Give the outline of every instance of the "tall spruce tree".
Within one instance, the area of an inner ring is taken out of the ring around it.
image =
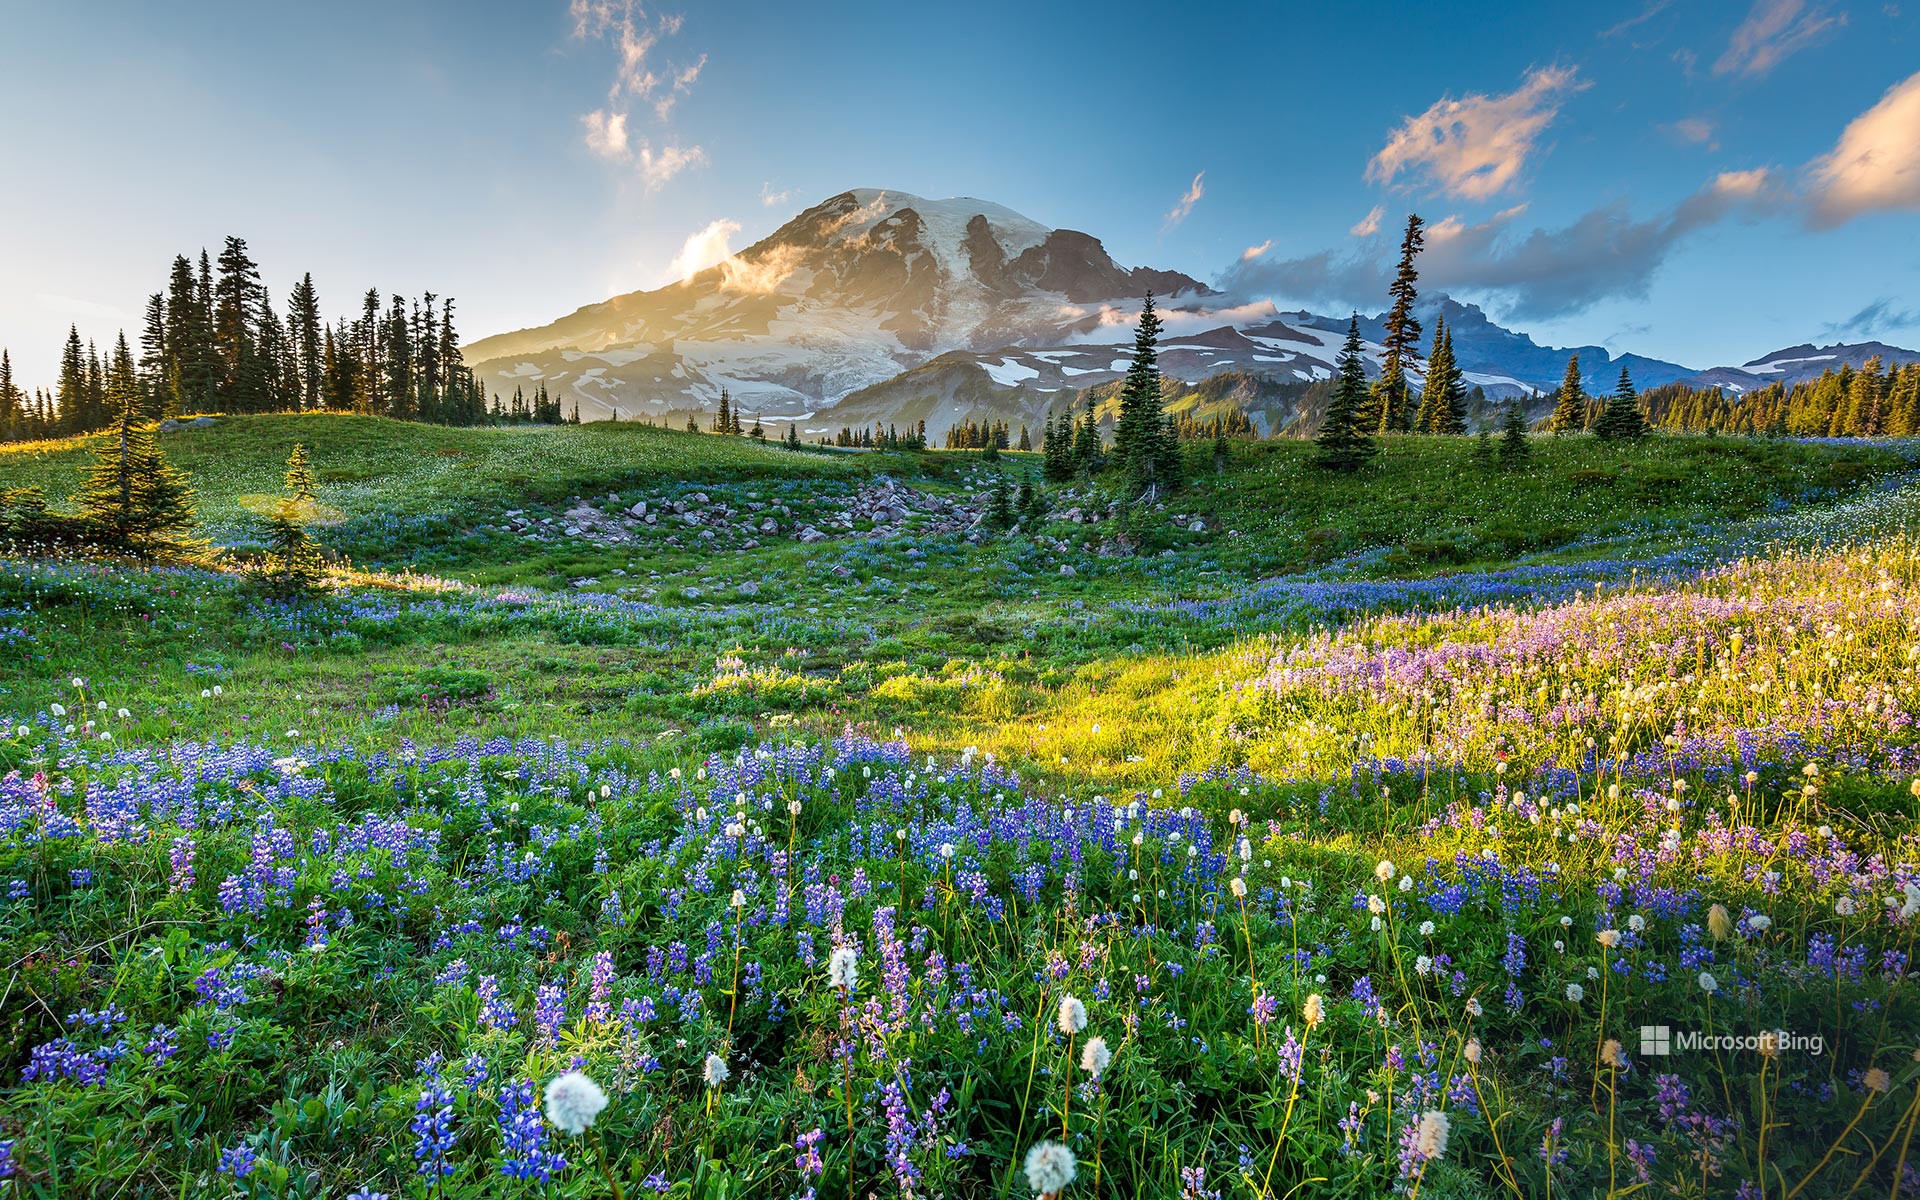
[[[1623,363],[1614,394],[1608,398],[1594,426],[1595,435],[1604,440],[1624,440],[1640,438],[1647,433],[1647,425],[1627,367]]]
[[[1121,386],[1114,442],[1114,459],[1125,475],[1128,492],[1136,494],[1150,487],[1168,491],[1177,485],[1177,446],[1172,446],[1173,436],[1163,413],[1162,379],[1157,362],[1157,337],[1162,325],[1150,292],[1146,295],[1136,332],[1131,363]]]
[[[1554,409],[1547,426],[1547,432],[1557,435],[1583,431],[1587,424],[1587,398],[1584,392],[1577,353],[1570,356]]]
[[[96,446],[95,460],[73,504],[102,540],[120,549],[143,555],[156,555],[184,548],[184,536],[194,522],[193,492],[185,476],[169,464],[155,442],[151,428],[142,421],[142,400],[138,378],[123,335],[115,351],[111,400],[116,417],[113,426]]]
[[[1376,392],[1375,428],[1380,432],[1408,431],[1413,428],[1414,408],[1404,370],[1417,354],[1422,328],[1413,311],[1417,295],[1417,272],[1415,261],[1424,244],[1424,221],[1416,214],[1410,214],[1404,232],[1395,277],[1389,288],[1392,303],[1386,318],[1383,342],[1384,352],[1380,385]]]
[[[1420,432],[1445,435],[1461,435],[1466,433],[1467,399],[1463,376],[1455,360],[1450,331],[1441,317],[1436,323],[1417,425]]]
[[[1501,461],[1510,467],[1524,460],[1530,455],[1530,447],[1527,436],[1527,428],[1520,398],[1514,398],[1507,406],[1503,427],[1503,434],[1499,450]]]
[[[28,435],[29,415],[27,411],[27,398],[15,382],[10,356],[6,349],[0,347],[0,441],[25,440]]]
[[[1351,471],[1364,464],[1377,451],[1364,423],[1368,396],[1362,343],[1354,313],[1338,365],[1333,394],[1316,439],[1318,463],[1333,470]]]
[[[297,381],[297,407],[310,410],[324,407],[326,403],[323,395],[322,353],[320,303],[311,273],[307,272],[295,286],[289,298],[287,322]]]
[[[309,533],[309,527],[319,516],[314,480],[303,444],[296,444],[288,458],[284,494],[273,502],[266,516],[267,576],[269,586],[279,595],[290,597],[310,593],[319,585],[324,569],[319,547]]]

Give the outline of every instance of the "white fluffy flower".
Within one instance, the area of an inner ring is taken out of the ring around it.
[[[1428,1161],[1441,1159],[1446,1151],[1450,1128],[1450,1120],[1443,1111],[1434,1110],[1423,1113],[1420,1118],[1416,1135],[1416,1147],[1419,1154]]]
[[[730,1078],[730,1069],[725,1059],[715,1053],[710,1053],[706,1058],[703,1069],[703,1078],[708,1087],[717,1087]]]
[[[1565,993],[1567,1000],[1577,1004],[1584,1000],[1584,989],[1580,983],[1569,983],[1566,987]]]
[[[1382,859],[1377,864],[1374,871],[1377,882],[1385,883],[1393,879],[1397,873],[1397,869],[1394,863],[1389,859]]]
[[[1244,879],[1236,876],[1229,882],[1230,889],[1235,898],[1240,899],[1244,899],[1247,893],[1246,885]]]
[[[585,1131],[608,1104],[608,1096],[592,1078],[578,1071],[571,1071],[557,1077],[548,1084],[545,1097],[547,1115],[554,1125],[569,1134],[577,1135]]]
[[[1717,992],[1719,986],[1716,979],[1711,973],[1702,971],[1697,980],[1702,990],[1710,994]]]
[[[1096,1036],[1088,1039],[1083,1050],[1080,1061],[1081,1069],[1096,1080],[1100,1079],[1110,1063],[1112,1055],[1105,1038]]]
[[[1308,996],[1303,1007],[1303,1017],[1309,1029],[1313,1028],[1324,1021],[1325,1017],[1324,1001],[1321,995],[1316,992]]]
[[[1042,1196],[1055,1196],[1073,1182],[1076,1174],[1076,1160],[1072,1151],[1060,1142],[1042,1141],[1030,1148],[1025,1157],[1025,1170],[1031,1190]]]
[[[1621,937],[1617,930],[1609,929],[1603,930],[1596,934],[1596,939],[1602,946],[1610,949],[1618,946]]]
[[[1056,1021],[1058,1028],[1064,1033],[1070,1036],[1078,1033],[1086,1027],[1088,1020],[1087,1010],[1083,1002],[1071,994],[1062,998],[1059,1004]]]
[[[835,988],[850,993],[857,987],[858,979],[857,952],[851,947],[842,947],[833,952],[829,962],[828,975],[830,985]]]

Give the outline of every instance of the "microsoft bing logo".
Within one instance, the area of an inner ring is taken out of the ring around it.
[[[1640,1029],[1640,1052],[1642,1056],[1669,1056],[1672,1051],[1671,1034],[1670,1027],[1665,1025],[1642,1025]]]

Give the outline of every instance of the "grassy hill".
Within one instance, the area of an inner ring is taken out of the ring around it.
[[[861,468],[848,457],[811,452],[798,454],[742,438],[718,438],[634,423],[599,422],[577,426],[525,426],[460,429],[344,414],[222,416],[212,427],[183,429],[158,436],[171,461],[192,474],[203,521],[216,533],[231,531],[245,516],[240,497],[279,490],[287,456],[297,442],[308,446],[324,502],[348,515],[434,513],[488,499],[509,498],[536,504],[684,476],[708,479],[848,476]],[[40,486],[57,505],[76,488],[95,437],[0,446],[0,487]]]
[[[241,529],[245,495],[276,488],[287,448],[310,447],[328,499],[349,515],[323,541],[385,571],[334,575],[339,589],[295,604],[226,569],[0,559],[0,952],[31,1001],[0,1018],[0,1132],[21,1194],[479,1197],[502,1194],[503,1113],[570,1163],[553,1195],[609,1195],[585,1158],[592,1151],[525,1118],[534,1090],[577,1065],[613,1100],[595,1127],[629,1196],[914,1194],[999,1198],[1036,1137],[1064,1128],[1081,1157],[1069,1197],[1603,1195],[1637,1162],[1652,1194],[1727,1194],[1748,1161],[1765,1163],[1783,1194],[1832,1195],[1874,1148],[1902,1145],[1917,1110],[1911,1039],[1920,524],[1911,447],[1658,438],[1534,440],[1531,460],[1504,469],[1468,439],[1389,438],[1369,469],[1337,477],[1297,441],[1189,447],[1190,485],[1122,521],[1101,481],[1049,488],[1049,516],[1013,533],[981,537],[964,518],[994,480],[1037,469],[1033,456],[793,454],[749,442],[628,426],[454,431],[347,417],[242,417],[164,437],[216,524]],[[1680,1053],[1641,1061],[1633,1034],[1642,1020],[1828,1035],[1825,1057]],[[0,450],[0,485],[38,483],[63,496],[87,458],[84,442]],[[1403,1150],[1445,1115],[1450,1149],[1407,1174]],[[856,947],[859,978],[828,986],[825,960]],[[1055,1024],[1070,995],[1087,1011],[1078,1045]],[[446,1176],[420,1176],[416,1149],[438,1137]],[[1702,1136],[1730,1187],[1701,1193]],[[1903,1164],[1863,1163],[1879,1196]]]

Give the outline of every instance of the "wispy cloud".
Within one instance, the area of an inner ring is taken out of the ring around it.
[[[725,217],[711,222],[702,229],[688,236],[669,268],[671,282],[689,279],[699,272],[724,262],[734,256],[730,244],[731,238],[741,231],[741,224]]]
[[[1353,225],[1349,231],[1350,235],[1357,238],[1370,237],[1379,231],[1384,214],[1384,206],[1375,205],[1362,220]]]
[[[1832,227],[1872,211],[1920,208],[1920,72],[1891,87],[1877,103],[1848,124],[1832,150],[1808,165],[1809,219],[1817,227]]]
[[[1783,202],[1772,171],[1723,172],[1672,208],[1648,218],[1636,219],[1623,201],[1601,206],[1558,229],[1520,227],[1527,206],[1517,205],[1476,223],[1452,215],[1431,224],[1419,266],[1423,286],[1434,290],[1482,293],[1505,305],[1508,317],[1545,318],[1582,311],[1607,298],[1644,296],[1672,249],[1689,235],[1732,216],[1762,216]],[[1277,296],[1299,301],[1361,306],[1383,302],[1393,265],[1379,249],[1369,246],[1346,254],[1329,251],[1290,260],[1234,263],[1219,282],[1225,292],[1244,297]]]
[[[647,191],[655,191],[684,169],[707,161],[703,147],[670,145],[655,149],[650,139],[634,139],[628,123],[634,104],[648,104],[659,122],[665,123],[677,101],[691,91],[708,59],[704,53],[688,65],[654,67],[656,46],[679,33],[684,19],[676,14],[653,18],[633,0],[570,0],[574,37],[582,41],[604,41],[616,51],[616,66],[604,106],[581,116],[587,150],[606,161],[634,165]]]
[[[789,200],[791,193],[787,188],[776,192],[773,189],[770,181],[764,181],[760,190],[760,201],[764,207],[775,207],[785,203]]]
[[[1716,124],[1707,117],[1695,115],[1681,118],[1663,127],[1672,136],[1687,144],[1705,146],[1710,149],[1718,149],[1715,139]]]
[[[630,154],[630,148],[626,125],[627,113],[610,113],[605,110],[596,110],[580,117],[585,129],[585,141],[588,149],[598,157],[615,161],[623,160]]]
[[[1599,34],[1602,39],[1611,39],[1648,21],[1672,5],[1672,0],[1649,0],[1638,14],[1623,19]]]
[[[635,153],[634,158],[641,177],[648,191],[657,190],[685,169],[704,164],[707,160],[705,150],[699,146],[686,147],[667,145],[656,150],[650,145],[643,143]]]
[[[1367,166],[1366,179],[1388,185],[1403,174],[1421,179],[1442,194],[1481,201],[1508,189],[1517,179],[1545,130],[1557,115],[1565,97],[1588,86],[1577,78],[1576,67],[1552,66],[1530,70],[1517,90],[1496,96],[1472,92],[1460,98],[1444,97],[1419,114],[1405,119]]]
[[[1204,170],[1195,175],[1187,190],[1164,218],[1164,227],[1169,229],[1182,223],[1204,195]]]
[[[1822,336],[1843,336],[1872,338],[1884,332],[1920,327],[1920,310],[1896,309],[1891,298],[1882,297],[1867,305],[1847,319],[1824,326]]]
[[[1716,74],[1763,75],[1796,52],[1809,45],[1829,30],[1846,24],[1844,13],[1833,13],[1825,3],[1808,4],[1805,0],[1756,0],[1747,16],[1734,31],[1726,48],[1712,67]]]
[[[1267,253],[1272,247],[1272,240],[1268,239],[1260,243],[1248,246],[1241,254],[1240,260],[1244,262],[1258,259]]]

